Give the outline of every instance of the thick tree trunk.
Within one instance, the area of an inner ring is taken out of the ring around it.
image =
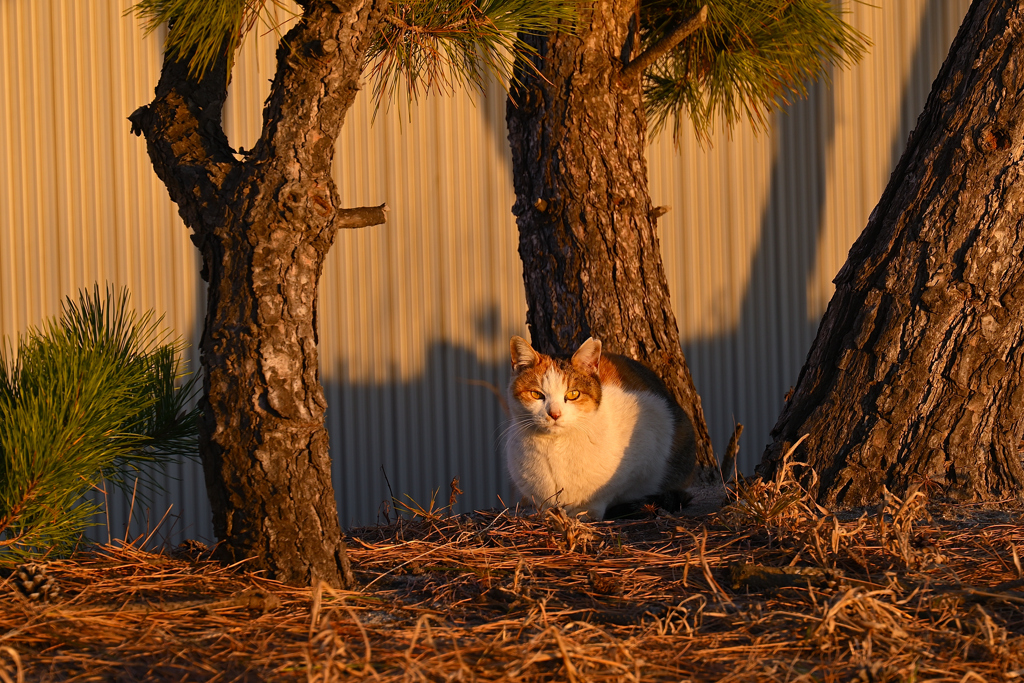
[[[966,17],[890,183],[836,279],[836,289],[793,394],[780,417],[758,472],[776,476],[783,455],[801,435],[808,434],[795,458],[810,464],[820,477],[819,501],[834,506],[856,506],[878,500],[883,485],[896,492],[929,481],[956,498],[978,500],[1020,497],[1024,480],[1019,445],[1024,424],[1024,259],[1024,40],[1024,10],[1020,1],[976,0]]]
[[[334,496],[324,416],[326,406],[318,376],[316,308],[318,280],[338,226],[348,227],[357,213],[342,209],[331,172],[336,137],[357,91],[365,54],[379,16],[382,0],[326,0],[308,3],[303,19],[284,38],[278,50],[278,71],[265,109],[263,136],[242,162],[236,159],[219,124],[228,78],[224,60],[200,81],[189,78],[185,64],[166,60],[154,101],[131,116],[134,128],[146,137],[151,158],[202,253],[208,289],[207,317],[200,350],[205,378],[201,451],[216,530],[224,559],[256,558],[254,565],[280,580],[304,585],[317,578],[339,586],[344,581],[347,568]],[[380,222],[375,214],[361,224]]]
[[[506,109],[517,199],[512,209],[517,218],[532,343],[540,352],[571,352],[590,336],[601,339],[606,349],[641,361],[663,378],[691,421],[693,458],[718,476],[700,401],[682,352],[677,325],[671,305],[648,187],[646,157],[646,125],[638,73],[622,73],[634,39],[629,30],[636,11],[636,3],[597,0],[582,7],[578,34],[553,33],[543,38],[526,38],[539,50],[538,66],[543,79],[524,69]]]

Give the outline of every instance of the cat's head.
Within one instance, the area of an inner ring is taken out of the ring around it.
[[[598,372],[601,355],[601,341],[590,338],[570,357],[550,356],[536,351],[521,337],[513,336],[510,343],[513,374],[509,391],[511,411],[519,418],[528,420],[534,427],[548,431],[557,431],[570,427],[596,410],[601,403],[601,385]]]

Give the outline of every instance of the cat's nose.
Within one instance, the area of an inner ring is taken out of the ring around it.
[[[555,410],[549,410],[548,413],[550,417],[554,420],[558,420],[561,416],[563,414],[559,411]]]

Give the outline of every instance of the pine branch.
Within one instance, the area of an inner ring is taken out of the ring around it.
[[[313,190],[312,200],[324,210],[323,216],[331,216],[337,211],[335,195],[329,189],[336,140],[347,112],[358,92],[367,53],[379,28],[383,9],[390,3],[383,0],[367,2],[314,0],[308,10],[280,41],[277,51],[277,67],[263,111],[263,129],[247,160],[248,167],[261,164],[295,165],[303,170],[303,181],[296,180],[296,191],[303,202]],[[321,143],[309,144],[310,133],[315,132]],[[320,190],[303,184],[314,179],[321,185]]]
[[[206,237],[202,232],[203,221],[190,218],[221,204],[218,198],[231,171],[239,166],[221,125],[223,103],[226,99],[229,70],[229,56],[224,52],[200,75],[193,74],[187,61],[177,58],[175,52],[169,49],[165,52],[163,65],[154,101],[137,109],[128,117],[132,124],[131,132],[145,137],[149,155],[155,171],[167,188],[187,224],[195,230],[200,240]]]
[[[219,59],[225,59],[229,74],[233,66],[234,56],[244,39],[262,19],[272,31],[278,28],[271,19],[266,7],[270,4],[284,11],[285,3],[280,0],[140,0],[124,13],[134,14],[143,22],[147,35],[163,24],[167,24],[166,57],[173,61],[186,61],[189,75],[198,78],[206,74]]]
[[[709,8],[705,4],[700,10],[686,20],[677,28],[646,49],[646,50],[622,69],[621,77],[625,80],[630,80],[638,78],[659,59],[665,55],[706,23]]]
[[[163,343],[165,336],[150,314],[136,316],[128,306],[127,293],[116,294],[109,288],[104,299],[96,287],[91,294],[82,294],[78,302],[66,301],[63,316],[19,338],[16,359],[8,352],[0,354],[0,559],[70,550],[98,508],[80,498],[102,478],[124,488],[144,463],[164,463],[171,455],[197,451],[195,415],[182,410],[185,399],[175,385],[179,342]]]
[[[335,227],[339,229],[355,229],[383,224],[386,222],[388,208],[386,203],[376,207],[364,207],[344,209],[338,210],[334,222]]]
[[[513,80],[513,66],[517,61],[530,64],[535,52],[521,36],[545,34],[560,25],[572,26],[576,18],[574,0],[407,0],[391,4],[369,58],[376,108],[392,101],[403,83],[410,102],[431,91],[451,92],[457,87],[469,84],[482,88],[485,75],[489,74],[506,84]]]
[[[571,25],[575,20],[575,0],[400,0],[389,2],[369,56],[378,107],[391,99],[402,81],[410,98],[435,90],[448,91],[466,82],[481,86],[484,75],[490,73],[507,83],[516,59],[532,55],[532,50],[519,38],[519,34],[543,34],[560,24]],[[281,0],[140,0],[129,10],[142,20],[149,33],[166,22],[169,26],[166,47],[167,61],[182,61],[193,78],[203,76],[222,62],[230,74],[235,53],[248,33],[262,20],[276,30],[266,6],[282,6]],[[299,3],[307,19],[326,9],[326,4],[311,1]]]
[[[439,29],[432,29],[408,24],[399,17],[392,14],[388,14],[384,16],[384,21],[391,24],[401,31],[406,32],[425,34],[436,34],[451,33],[460,30],[468,24],[468,19],[462,19],[448,24]]]
[[[655,45],[703,3],[708,7],[707,23],[652,65],[645,74],[644,97],[650,123],[656,133],[671,119],[677,138],[683,131],[683,122],[690,119],[700,139],[707,140],[716,121],[723,119],[728,127],[745,117],[758,129],[766,128],[771,111],[807,94],[807,83],[819,78],[828,79],[832,67],[847,66],[859,60],[870,43],[865,36],[845,22],[830,0],[651,0],[642,6],[641,27],[642,44]]]

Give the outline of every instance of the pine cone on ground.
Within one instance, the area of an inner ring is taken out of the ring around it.
[[[44,564],[26,563],[16,567],[12,581],[17,591],[31,601],[46,602],[55,600],[60,595],[60,590],[53,577],[47,574]]]

